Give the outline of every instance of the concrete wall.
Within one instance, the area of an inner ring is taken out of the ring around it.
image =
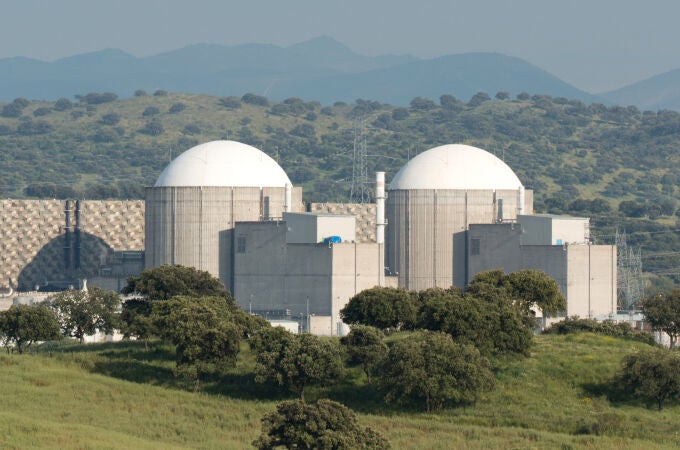
[[[207,271],[220,279],[227,289],[233,290],[232,255],[232,246],[236,244],[232,231],[237,221],[246,221],[269,220],[282,217],[285,206],[285,188],[213,187],[155,187],[146,189],[146,269],[166,264],[179,264]],[[301,196],[301,188],[293,188],[292,199],[294,212],[302,209]]]
[[[356,220],[354,216],[348,215],[331,215],[319,213],[284,213],[284,219],[287,225],[288,230],[287,243],[318,243],[331,236],[339,236],[344,241],[355,241],[356,229]]]
[[[568,270],[568,278],[567,295],[569,300],[568,315],[577,315],[581,317],[593,317],[608,314],[615,314],[617,310],[617,269],[616,246],[608,245],[589,245],[582,246],[567,246]]]
[[[522,226],[525,232],[522,238],[522,245],[551,245],[574,244],[586,244],[589,240],[589,219],[583,218],[541,214],[543,215],[522,215],[518,217],[518,221]]]
[[[499,220],[508,221],[516,221],[519,197],[518,190],[497,191],[489,190],[393,190],[388,192],[386,204],[386,214],[388,223],[386,231],[386,265],[392,274],[398,275],[399,285],[408,289],[418,290],[434,287],[464,286],[466,278],[466,231],[470,224],[494,223]]]
[[[286,242],[287,223],[259,222],[237,223],[235,230],[236,237],[245,240],[245,252],[234,254],[234,295],[239,305],[245,310],[264,314],[281,314],[288,309],[290,317],[302,317],[302,324],[307,323],[307,314],[328,319],[318,322],[316,334],[336,334],[340,321],[339,312],[350,298],[362,290],[385,283],[383,260],[384,247],[374,243],[312,244],[291,244]]]
[[[238,223],[234,234],[246,241],[246,252],[234,254],[234,296],[244,310],[261,311],[279,311],[290,309],[293,315],[310,314],[331,316],[331,306],[328,300],[331,296],[332,248],[324,244],[286,244],[286,224],[270,222]]]
[[[145,206],[143,201],[102,201],[86,200],[80,201],[80,236],[76,240],[75,225],[75,202],[70,211],[71,223],[67,239],[66,226],[66,202],[62,200],[1,200],[0,205],[0,285],[8,284],[21,290],[32,290],[37,285],[44,285],[46,281],[64,281],[76,278],[92,278],[102,275],[101,270],[111,266],[115,259],[116,252],[129,251],[140,252],[144,250],[144,216]]]
[[[339,322],[341,323],[339,311],[346,305],[350,298],[362,291],[377,286],[385,286],[384,275],[384,244],[370,243],[344,243],[333,245],[332,262],[331,301],[332,305],[331,309],[332,325],[331,333],[336,334]]]

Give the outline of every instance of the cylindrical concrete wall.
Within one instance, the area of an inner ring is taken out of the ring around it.
[[[150,187],[146,191],[145,240],[145,265],[147,269],[165,264],[178,264],[192,267],[209,272],[220,279],[227,289],[231,290],[233,281],[232,259],[234,242],[233,230],[235,222],[269,220],[281,218],[286,205],[286,187],[216,187]],[[294,212],[302,209],[301,188],[292,188],[292,203]]]
[[[388,190],[386,205],[387,224],[386,263],[390,274],[399,276],[399,286],[412,290],[419,290],[434,287],[464,286],[466,278],[466,245],[465,232],[470,224],[494,223],[499,221],[516,220],[518,212],[519,200],[518,190],[448,190],[418,189],[404,190]]]

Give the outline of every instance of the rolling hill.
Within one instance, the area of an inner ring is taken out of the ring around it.
[[[0,354],[0,418],[0,446],[9,449],[34,448],[247,448],[260,432],[260,417],[274,409],[278,401],[291,397],[289,393],[275,387],[253,383],[254,354],[245,345],[238,358],[236,367],[205,381],[201,394],[189,393],[183,379],[173,377],[174,350],[155,342],[147,352],[140,341],[108,344],[50,346],[37,354]],[[648,345],[606,336],[582,334],[564,336],[538,335],[530,358],[495,361],[496,388],[474,405],[446,409],[437,414],[427,414],[417,409],[385,405],[379,392],[365,383],[363,375],[353,370],[333,387],[310,389],[308,401],[326,397],[342,402],[358,412],[360,423],[376,429],[390,440],[393,448],[434,449],[461,448],[587,448],[622,449],[676,448],[680,443],[676,432],[680,409],[677,403],[671,403],[661,412],[638,401],[610,401],[605,394],[607,381],[617,372],[623,356]]]
[[[644,110],[660,110],[665,109],[678,111],[680,108],[680,69],[671,71],[657,75],[619,89],[599,94],[614,104],[635,105]]]

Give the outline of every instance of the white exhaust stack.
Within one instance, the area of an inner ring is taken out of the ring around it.
[[[518,202],[518,207],[517,214],[520,215],[524,215],[525,213],[525,190],[524,186],[520,185],[518,195],[519,195]]]
[[[385,217],[385,172],[376,172],[376,187],[375,191],[376,203],[376,241],[379,245],[384,243],[385,224],[386,226]]]
[[[284,206],[285,212],[292,212],[292,187],[290,184],[286,184],[285,187],[285,204]]]

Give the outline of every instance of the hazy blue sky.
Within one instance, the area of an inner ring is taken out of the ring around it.
[[[140,57],[203,42],[230,45],[255,42],[288,45],[321,35],[331,36],[359,53],[370,55],[392,53],[429,57],[474,51],[494,51],[523,58],[582,89],[595,92],[611,89],[669,70],[680,68],[680,2],[676,0],[578,0],[562,1],[540,0],[477,0],[473,1],[435,0],[342,0],[243,0],[239,1],[199,0],[0,0],[0,57],[25,56],[48,60],[105,48],[119,48]]]

